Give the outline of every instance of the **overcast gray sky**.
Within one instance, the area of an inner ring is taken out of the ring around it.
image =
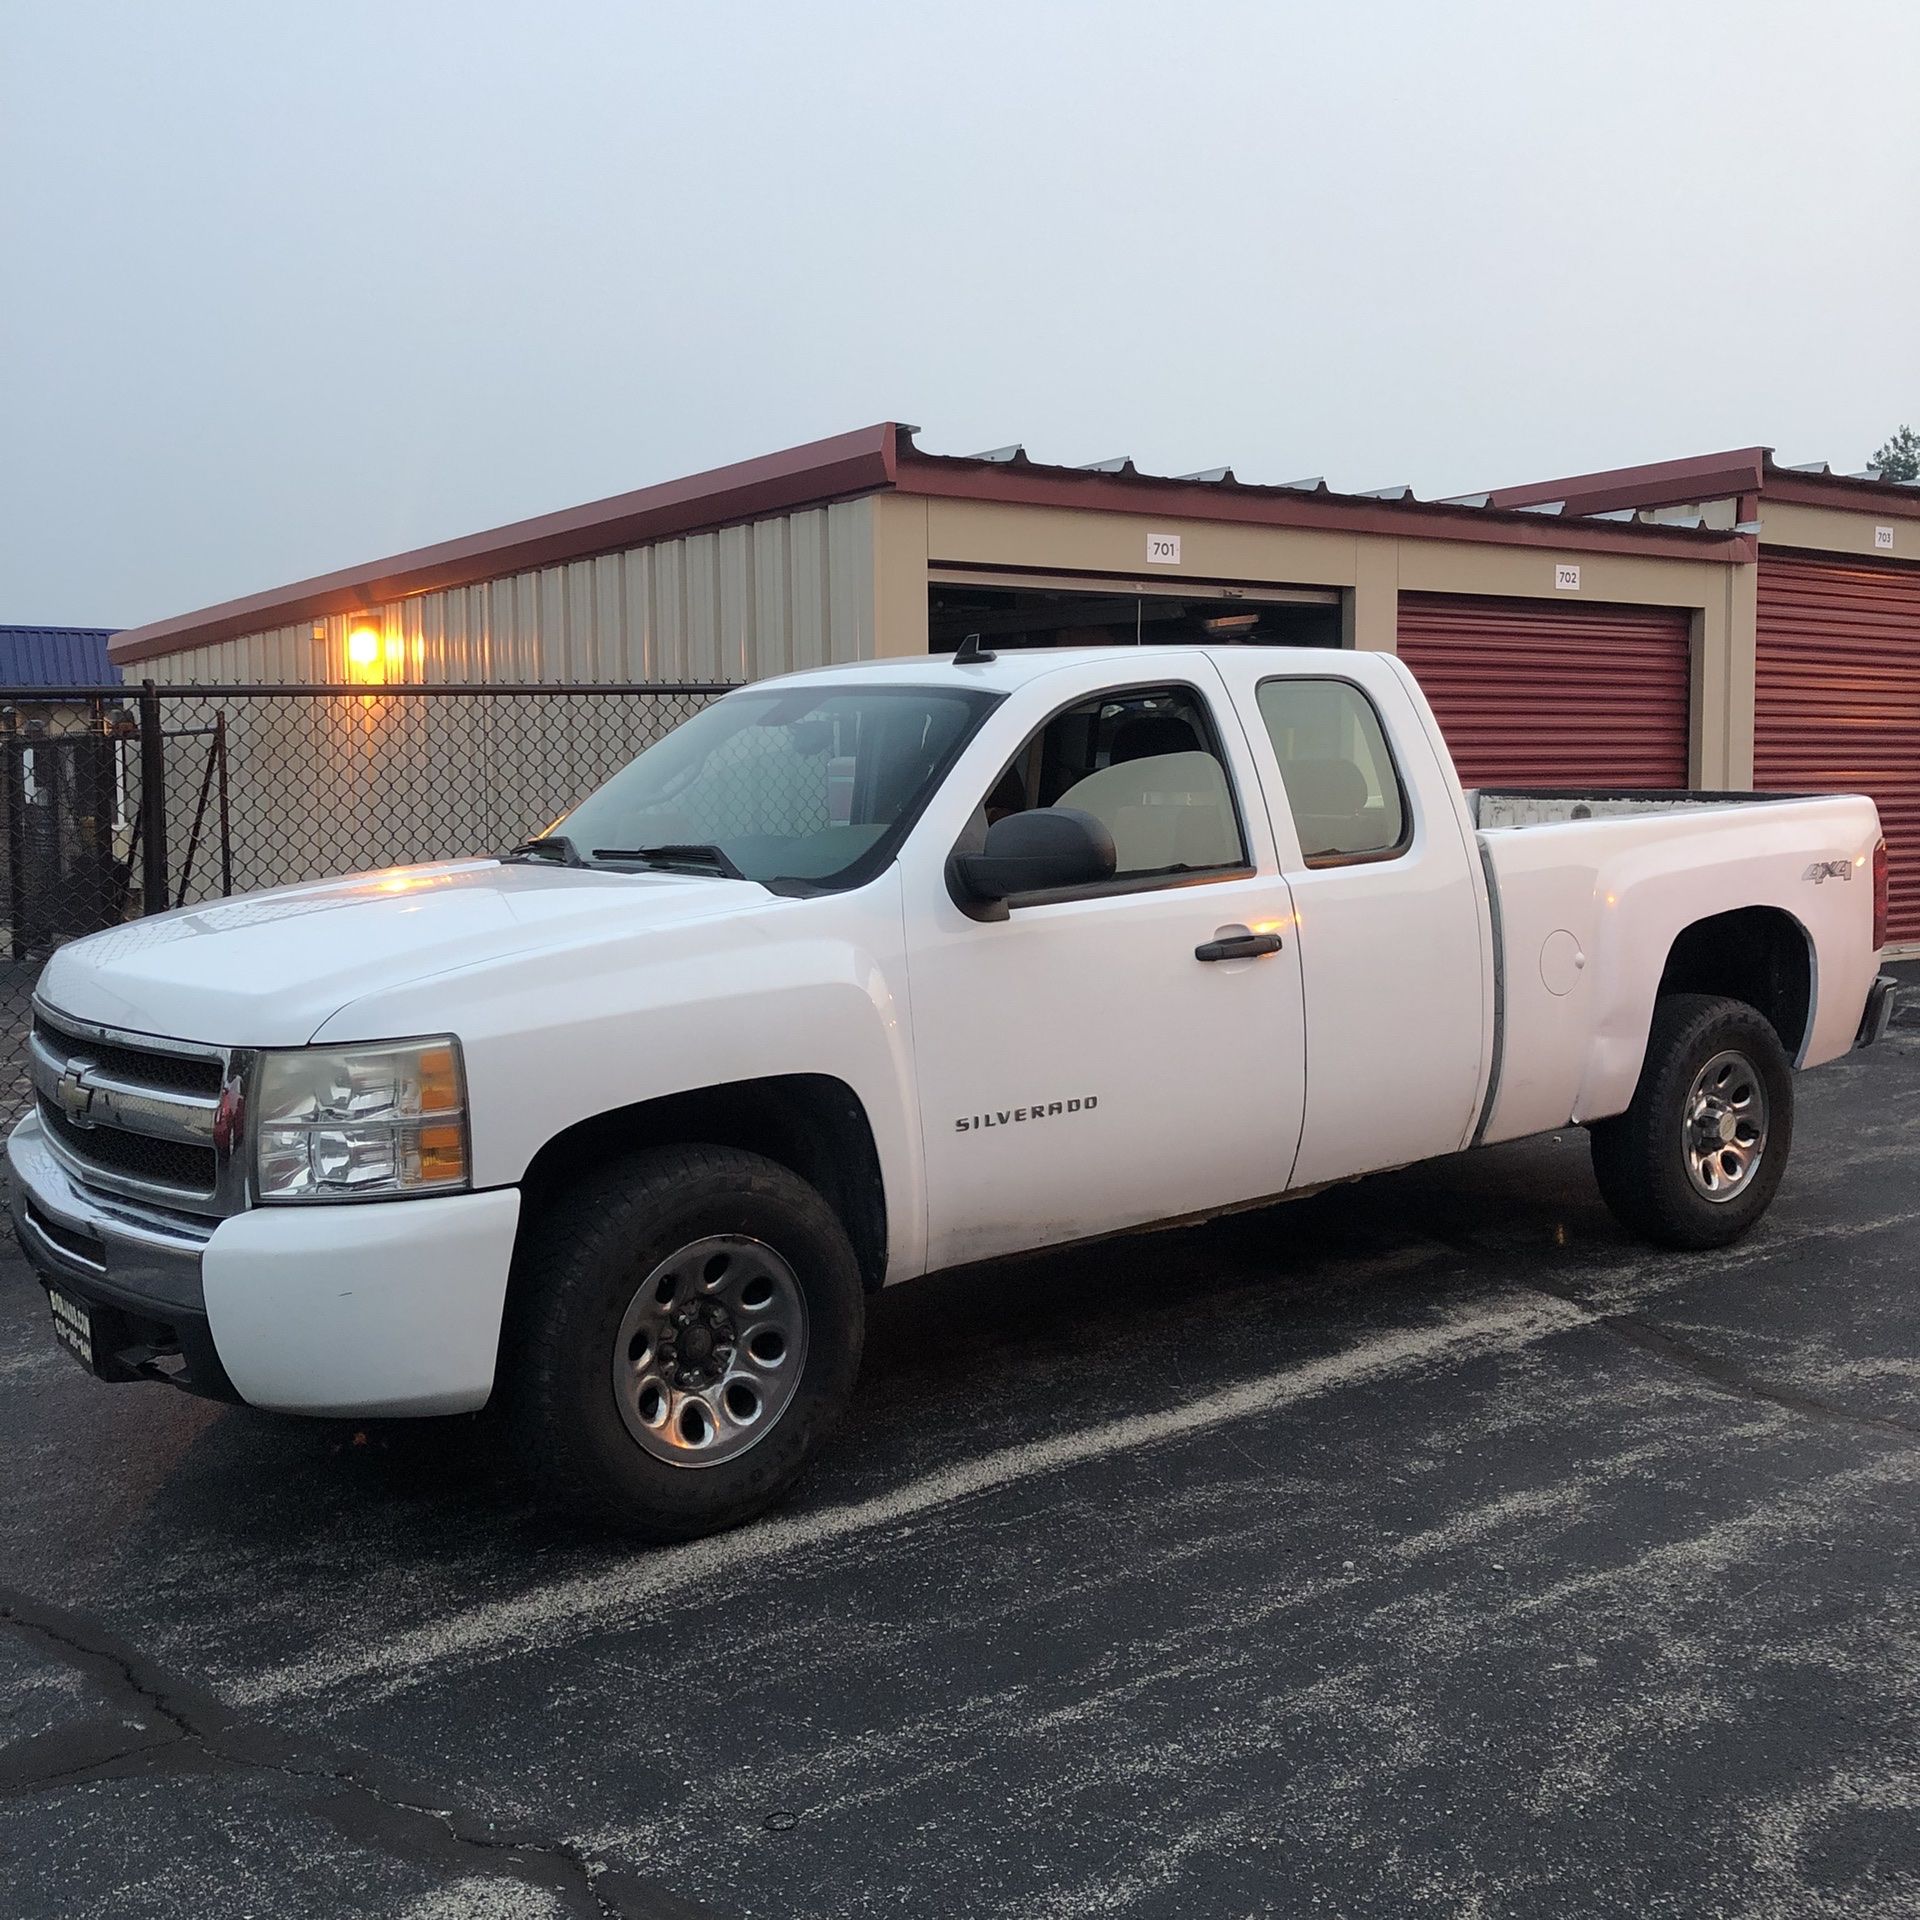
[[[1920,4],[1420,4],[927,4],[544,4],[0,1],[0,621],[126,625],[891,416],[917,422],[941,452],[1024,441],[1036,457],[1080,462],[1124,453],[1163,472],[1231,462],[1242,477],[1443,491],[1758,442],[1855,467],[1920,400]]]

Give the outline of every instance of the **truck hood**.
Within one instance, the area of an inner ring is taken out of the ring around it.
[[[726,914],[765,910],[785,903],[755,883],[668,873],[609,873],[538,863],[487,860],[399,868],[188,907],[104,931],[61,947],[47,963],[37,994],[50,1007],[80,1020],[156,1035],[235,1046],[303,1045],[338,1010],[369,992],[604,932],[615,939]]]

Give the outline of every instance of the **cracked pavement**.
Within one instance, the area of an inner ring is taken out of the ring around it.
[[[759,1527],[678,1549],[628,1549],[544,1522],[503,1472],[486,1419],[356,1429],[205,1406],[156,1386],[99,1387],[54,1349],[40,1292],[16,1259],[0,1267],[0,1906],[13,1917],[546,1920],[551,1916],[1201,1915],[1905,1917],[1920,1910],[1920,1028],[1897,1027],[1885,1047],[1804,1077],[1794,1165],[1768,1222],[1735,1250],[1675,1257],[1631,1243],[1598,1204],[1577,1133],[1409,1170],[1207,1227],[915,1283],[875,1301],[857,1414],[790,1502]]]

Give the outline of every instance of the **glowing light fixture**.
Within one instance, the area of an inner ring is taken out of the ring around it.
[[[382,651],[381,635],[377,628],[368,621],[357,621],[350,627],[346,644],[346,658],[352,667],[366,669],[378,664]]]

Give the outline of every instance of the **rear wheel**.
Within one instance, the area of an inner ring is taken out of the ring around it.
[[[1603,1197],[1622,1223],[1652,1241],[1677,1248],[1700,1249],[1729,1244],[1750,1230],[1770,1204],[1786,1168],[1793,1132],[1793,1085],[1789,1064],[1772,1025],[1753,1007],[1730,998],[1676,994],[1657,1001],[1640,1080],[1627,1112],[1591,1126],[1592,1163]]]
[[[638,1153],[569,1190],[529,1227],[505,1362],[517,1448],[547,1500],[598,1524],[655,1539],[687,1538],[746,1521],[786,1491],[850,1395],[861,1349],[864,1295],[856,1259],[838,1218],[814,1189],[778,1163],[738,1150],[695,1146]]]

